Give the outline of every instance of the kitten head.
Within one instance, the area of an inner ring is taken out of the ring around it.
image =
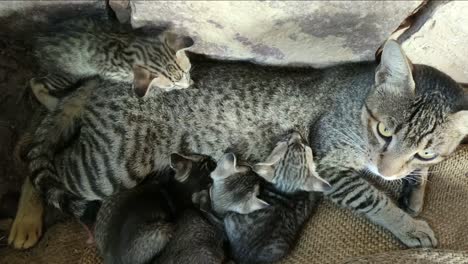
[[[374,89],[368,97],[362,112],[362,121],[367,128],[369,140],[369,160],[368,169],[387,180],[393,180],[402,178],[415,170],[438,163],[454,151],[464,136],[468,134],[468,101],[464,96],[462,89],[453,79],[434,68],[422,65],[411,65],[400,47],[396,42],[389,40],[384,46],[380,64],[376,69]]]
[[[311,148],[307,146],[302,136],[297,132],[293,132],[284,140],[279,142],[265,162],[259,163],[254,166],[254,171],[259,175],[269,182],[273,183],[278,190],[289,193],[293,193],[297,191],[327,191],[330,187],[329,183],[318,176],[315,165]]]
[[[223,156],[218,162],[215,170],[210,174],[213,181],[210,191],[210,196],[213,210],[221,215],[229,211],[245,214],[267,207],[267,203],[257,197],[259,193],[259,188],[260,180],[250,166],[238,164],[235,154],[229,153]]]
[[[211,182],[210,174],[216,167],[216,162],[209,156],[197,154],[183,155],[176,153],[170,154],[170,167],[175,171],[174,178],[178,185],[179,192],[190,196],[190,200],[193,200],[193,196],[204,190],[207,190]]]
[[[191,64],[185,52],[188,48],[192,47],[194,43],[193,39],[187,36],[178,35],[170,32],[164,32],[155,40],[154,38],[148,39],[141,39],[133,44],[136,53],[140,53],[140,59],[134,63],[133,69],[134,77],[134,90],[137,95],[141,97],[145,96],[150,89],[160,89],[167,90],[187,88],[191,85],[192,81],[190,75]]]

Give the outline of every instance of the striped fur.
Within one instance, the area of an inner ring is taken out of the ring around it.
[[[36,97],[50,110],[56,107],[58,97],[64,96],[78,80],[95,75],[100,75],[106,78],[118,81],[130,82],[134,81],[134,72],[143,78],[144,89],[148,89],[149,85],[164,89],[187,88],[190,84],[190,63],[185,53],[185,49],[189,48],[194,43],[191,38],[177,35],[167,32],[133,30],[110,20],[91,18],[75,18],[57,25],[48,32],[37,37],[36,42],[36,56],[42,69],[47,76],[40,78],[33,78],[30,83]],[[147,94],[144,90],[140,95]],[[136,86],[140,84],[137,79]]]
[[[370,113],[380,113],[388,120],[395,120],[400,132],[409,129],[406,120],[419,110],[432,109],[426,113],[440,112],[446,117],[442,123],[436,122],[417,148],[424,148],[431,139],[432,150],[441,154],[439,159],[429,162],[415,161],[413,156],[404,156],[414,164],[414,169],[436,163],[449,155],[468,131],[461,106],[462,90],[451,78],[428,66],[414,65],[413,78],[416,86],[412,93],[388,96],[378,99],[383,89],[394,91],[395,86],[376,86],[376,73],[379,69],[375,63],[346,64],[321,70],[256,66],[246,62],[199,62],[191,74],[194,81],[193,89],[176,90],[153,97],[136,98],[129,95],[130,84],[100,80],[83,109],[80,119],[79,134],[55,155],[30,152],[32,158],[39,158],[30,165],[36,176],[35,184],[40,186],[43,181],[52,179],[61,183],[66,190],[88,200],[100,199],[123,188],[131,188],[144,179],[148,173],[167,167],[170,152],[200,153],[219,158],[228,150],[234,152],[239,159],[254,163],[266,160],[279,139],[293,129],[305,134],[315,155],[318,174],[331,184],[332,189],[324,193],[334,202],[364,216],[388,229],[407,246],[432,246],[437,243],[434,234],[425,221],[414,219],[394,204],[387,195],[362,177],[370,167],[384,164],[378,158],[397,143],[403,146],[411,146],[408,138],[397,137],[392,145],[377,137],[374,120]],[[426,107],[411,107],[421,98],[429,98],[438,94],[447,100],[420,102]],[[38,130],[35,137],[36,143],[40,146],[41,133],[47,132],[47,126]],[[44,174],[37,169],[42,166],[53,172]],[[405,151],[414,153],[420,150],[409,147]],[[392,165],[395,161],[387,159],[384,165]]]
[[[228,214],[223,218],[225,231],[229,244],[231,256],[237,263],[269,263],[278,261],[286,256],[292,249],[296,242],[303,224],[309,218],[317,204],[320,196],[318,193],[305,193],[301,190],[316,191],[324,191],[331,188],[326,182],[317,176],[311,154],[307,153],[311,148],[305,145],[301,135],[293,131],[286,141],[281,141],[268,158],[268,162],[255,167],[258,173],[259,169],[266,180],[272,180],[272,186],[266,185],[260,193],[260,197],[270,205],[264,209],[244,215],[233,213]],[[272,161],[276,163],[274,167],[270,165]],[[269,165],[273,168],[266,168]]]

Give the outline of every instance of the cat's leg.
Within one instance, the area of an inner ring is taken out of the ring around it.
[[[44,205],[42,198],[32,185],[28,176],[23,185],[18,207],[16,215],[9,234],[8,243],[18,249],[26,249],[35,245],[41,236],[42,232]]]
[[[404,181],[403,189],[401,194],[399,198],[399,206],[411,215],[416,216],[420,214],[422,210],[424,203],[425,191],[427,182],[428,172],[428,168],[424,168],[426,169],[421,170],[417,181]]]
[[[387,229],[399,239],[404,244],[409,247],[433,247],[437,245],[437,241],[434,232],[425,221],[415,219],[394,204],[388,196],[363,179],[358,172],[352,170],[344,171],[332,171],[335,169],[330,169],[326,171],[322,171],[322,176],[328,176],[326,178],[332,186],[331,190],[326,192],[325,195],[334,202],[343,207],[348,208],[357,213],[362,214],[371,221]]]
[[[63,77],[63,76],[51,74],[41,78],[32,78],[30,81],[30,85],[33,92],[38,101],[46,107],[50,111],[54,110],[57,106],[60,100],[55,96],[51,95],[51,92],[60,92],[64,91],[73,84],[73,79]]]

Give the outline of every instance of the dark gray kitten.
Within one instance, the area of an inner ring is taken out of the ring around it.
[[[33,92],[39,101],[50,110],[55,109],[58,103],[57,97],[62,97],[68,91],[73,89],[73,85],[80,79],[96,75],[100,75],[105,78],[118,81],[133,82],[136,94],[142,96],[147,93],[149,86],[154,86],[160,89],[168,90],[188,87],[191,81],[189,72],[191,65],[184,51],[194,44],[190,37],[180,36],[170,32],[134,30],[129,26],[123,25],[108,19],[102,19],[95,16],[88,18],[75,18],[56,24],[47,32],[36,37],[35,46],[37,59],[46,75],[44,77],[31,79],[30,84]]]
[[[172,238],[161,253],[153,262],[155,264],[183,264],[187,263],[200,264],[219,264],[225,262],[224,245],[224,238],[221,232],[211,225],[209,221],[205,219],[203,215],[199,211],[193,210],[185,210],[176,223],[176,228]]]
[[[216,165],[212,159],[206,156],[198,155],[183,156],[178,154],[171,154],[171,165],[176,172],[157,177],[158,183],[143,184],[127,191],[122,191],[106,199],[98,213],[96,224],[94,230],[96,244],[104,259],[105,263],[113,264],[126,263],[130,264],[147,263],[162,251],[176,231],[183,227],[176,228],[176,220],[181,215],[185,215],[184,210],[192,207],[192,199],[200,192],[208,189],[210,180],[209,175]],[[165,175],[168,179],[163,179]]]
[[[311,148],[307,146],[299,134],[294,131],[288,139],[279,143],[265,163],[254,165],[255,171],[273,184],[264,184],[259,196],[271,206],[248,214],[228,213],[224,218],[224,226],[230,249],[231,257],[238,263],[268,263],[278,261],[287,255],[292,249],[296,242],[302,227],[316,207],[321,195],[315,192],[308,193],[303,191],[325,191],[331,188],[329,184],[319,177],[315,169]]]

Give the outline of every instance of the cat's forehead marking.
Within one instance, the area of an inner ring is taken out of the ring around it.
[[[413,146],[418,145],[429,135],[435,132],[440,125],[446,121],[446,114],[447,110],[442,98],[436,94],[424,95],[418,97],[407,111],[405,120],[406,124],[406,129],[404,129],[402,139],[409,145]]]

